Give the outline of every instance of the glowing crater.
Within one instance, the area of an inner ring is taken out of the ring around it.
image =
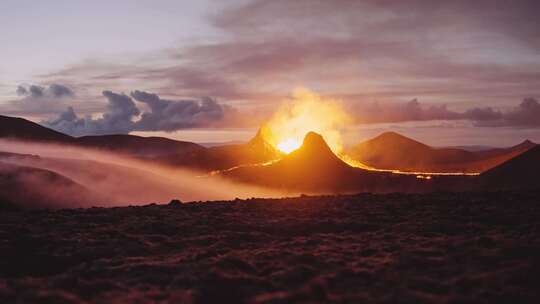
[[[277,144],[276,147],[281,151],[287,154],[301,147],[301,142],[292,138],[289,138]]]

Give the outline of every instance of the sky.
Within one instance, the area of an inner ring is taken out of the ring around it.
[[[152,1],[2,0],[0,4],[0,36],[3,40],[0,50],[0,114],[24,117],[71,135],[126,133],[163,136],[200,142],[248,140],[264,120],[284,102],[296,88],[307,88],[321,95],[337,99],[354,118],[346,141],[353,142],[391,128],[434,145],[454,145],[473,144],[499,146],[515,144],[527,138],[540,141],[540,31],[540,2],[532,0],[505,1],[501,0],[455,1],[406,0],[402,1],[378,0],[352,1],[283,0],[189,1],[156,0]]]

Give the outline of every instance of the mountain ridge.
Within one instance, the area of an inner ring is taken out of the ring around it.
[[[404,171],[443,172],[464,172],[469,173],[482,172],[498,165],[528,150],[536,144],[527,139],[520,144],[507,148],[498,148],[480,151],[469,151],[457,148],[435,148],[415,140],[394,132],[385,132],[373,138],[360,143],[345,151],[346,155],[355,160],[375,168],[382,169],[396,169]]]

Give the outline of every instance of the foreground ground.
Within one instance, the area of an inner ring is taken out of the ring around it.
[[[180,205],[45,211],[0,211],[0,303],[86,303],[144,303],[148,302],[201,303],[293,303],[303,302],[376,303],[491,303],[495,302],[538,303],[540,280],[540,193],[471,193],[451,194],[405,195],[401,194],[322,197],[304,197],[292,199],[196,203]]]

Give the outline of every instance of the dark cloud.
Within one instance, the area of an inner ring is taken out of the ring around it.
[[[75,95],[74,94],[73,91],[69,88],[63,85],[59,84],[51,84],[48,89],[50,93],[53,97],[63,97],[67,96],[71,97]]]
[[[124,94],[119,94],[108,91],[103,91],[103,95],[108,101],[106,110],[102,117],[95,119],[89,116],[80,119],[75,113],[71,106],[64,112],[60,114],[58,118],[53,120],[44,122],[44,124],[56,130],[75,136],[86,135],[118,134],[127,133],[133,130],[133,119],[139,116],[140,112],[131,98]]]
[[[463,114],[461,113],[448,110],[446,105],[437,105],[425,106],[420,103],[416,98],[406,103],[402,104],[387,103],[385,104],[374,103],[366,105],[356,104],[352,109],[353,113],[357,113],[356,121],[360,123],[380,123],[397,122],[416,121],[439,120],[450,120],[463,119]]]
[[[492,107],[472,108],[462,112],[449,110],[446,105],[422,105],[416,98],[404,104],[387,103],[383,104],[375,103],[365,105],[361,104],[356,104],[350,107],[350,112],[355,114],[356,122],[361,123],[377,123],[400,122],[417,121],[440,120],[468,120],[473,122],[475,126],[484,127],[528,127],[533,128],[540,127],[540,104],[535,98],[525,98],[518,106],[504,111]]]
[[[106,134],[107,133],[129,133],[132,129],[133,123],[133,119],[139,115],[140,111],[130,97],[124,94],[117,94],[110,91],[104,91],[103,95],[107,98],[108,102],[107,108],[102,118],[95,120],[95,122],[100,128],[96,133]]]
[[[141,91],[135,91],[130,94],[136,100],[149,106],[150,112],[143,113],[140,120],[134,126],[135,130],[144,131],[171,131],[188,128],[207,126],[223,119],[229,108],[219,104],[213,99],[206,97],[199,100],[182,100],[176,101],[161,99],[158,95]]]
[[[16,91],[18,96],[24,96],[30,98],[35,98],[37,99],[46,97],[51,98],[74,97],[74,92],[70,88],[64,85],[60,84],[52,84],[47,87],[36,85],[19,85]]]
[[[17,91],[17,95],[22,96],[26,96],[28,94],[28,90],[23,86],[20,86],[20,84],[17,88],[16,93]]]
[[[43,86],[34,84],[30,85],[25,84],[17,86],[16,93],[20,98],[8,101],[4,103],[0,103],[0,112],[7,115],[21,116],[46,117],[50,115],[56,115],[59,111],[63,111],[67,107],[73,104],[75,100],[75,94],[73,90],[67,86],[62,84],[54,83],[47,86]],[[84,110],[96,107],[95,103],[85,103]]]
[[[486,107],[482,108],[475,108],[467,110],[464,114],[464,116],[471,120],[475,121],[480,124],[489,122],[498,121],[502,119],[503,115],[501,112],[490,107]]]
[[[491,108],[475,108],[470,110],[465,113],[466,118],[474,121],[479,126],[499,126],[522,127],[540,127],[540,104],[535,98],[525,98],[518,107],[506,112],[495,110]]]
[[[88,127],[86,122],[87,120],[92,121],[91,117],[87,117],[86,119],[78,118],[74,111],[73,107],[69,106],[64,113],[63,111],[57,118],[53,120],[43,122],[43,124],[54,129],[70,135],[81,135],[86,134],[85,131]]]
[[[135,91],[131,93],[131,97],[127,95],[114,93],[110,91],[104,91],[103,95],[108,101],[106,110],[100,118],[93,118],[89,116],[82,118],[78,117],[71,106],[56,119],[42,122],[46,125],[56,130],[75,136],[113,134],[123,134],[135,131],[174,131],[187,128],[210,126],[223,121],[228,113],[235,113],[232,108],[222,105],[207,97],[200,100],[180,100],[176,101],[161,99],[158,95],[141,91]],[[133,99],[148,105],[149,111],[141,113]]]
[[[40,86],[35,85],[31,85],[28,89],[28,93],[30,97],[39,98],[44,96],[44,94],[45,88]]]
[[[536,127],[540,127],[540,104],[536,99],[532,98],[525,98],[522,102],[515,110],[505,114],[505,118],[508,123],[513,126]]]

